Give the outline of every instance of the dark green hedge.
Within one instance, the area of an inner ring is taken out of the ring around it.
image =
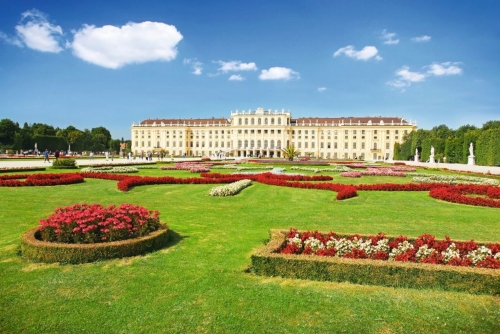
[[[39,236],[38,227],[33,228],[24,233],[21,238],[21,256],[26,259],[31,261],[38,262],[53,263],[57,262],[73,264],[91,262],[106,259],[127,257],[139,255],[161,249],[168,243],[170,232],[166,225],[162,225],[160,229],[144,237],[113,242],[94,244],[70,244],[56,243],[41,241]]]
[[[500,295],[500,271],[492,269],[448,266],[427,264],[381,261],[361,259],[349,259],[330,257],[295,255],[283,255],[275,252],[285,243],[287,231],[271,230],[271,241],[265,246],[256,251],[251,257],[253,272],[259,275],[284,277],[285,278],[307,279],[322,281],[349,282],[357,284],[376,285],[395,287],[433,289],[453,291],[461,291],[470,293]]]

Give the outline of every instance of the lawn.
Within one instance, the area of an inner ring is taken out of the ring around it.
[[[381,233],[414,237],[428,232],[442,239],[446,234],[455,239],[500,242],[499,209],[461,205],[438,201],[430,197],[427,192],[397,192],[359,191],[359,197],[343,201],[335,201],[335,193],[328,191],[287,188],[254,183],[235,197],[216,198],[207,195],[213,185],[157,185],[136,187],[127,192],[119,192],[114,181],[86,179],[84,183],[64,186],[42,187],[0,188],[0,333],[7,333],[284,333],[413,333],[417,332],[446,333],[492,333],[500,329],[500,297],[428,290],[404,289],[263,277],[252,274],[249,267],[252,251],[267,241],[270,229],[298,229],[370,234]],[[57,207],[76,203],[99,203],[103,205],[131,203],[160,211],[161,220],[172,229],[174,238],[171,244],[163,250],[143,256],[79,265],[41,264],[25,262],[18,254],[20,235],[46,217]],[[410,177],[364,177],[352,180],[330,173],[336,182],[352,183],[410,182]],[[141,170],[139,175],[192,177],[197,175],[182,171]]]

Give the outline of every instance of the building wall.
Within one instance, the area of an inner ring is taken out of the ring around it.
[[[310,118],[292,119],[291,112],[258,109],[254,111],[232,112],[229,119],[173,120],[147,120],[131,127],[132,151],[137,155],[149,151],[163,149],[176,156],[211,156],[215,154],[242,157],[250,156],[275,157],[282,157],[281,149],[293,144],[304,155],[308,154],[312,156],[331,159],[360,159],[377,160],[392,159],[394,144],[402,141],[404,134],[416,129],[416,125],[401,118],[356,117],[326,119]]]

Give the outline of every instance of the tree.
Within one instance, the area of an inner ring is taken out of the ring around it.
[[[105,146],[112,138],[112,137],[110,133],[106,128],[101,126],[102,127],[93,128],[91,129],[91,133],[93,137],[96,135],[103,135],[105,138]]]
[[[4,145],[10,145],[14,144],[16,138],[15,137],[16,133],[20,133],[20,128],[18,124],[9,119],[2,119],[0,122],[0,143]]]
[[[57,131],[56,130],[53,126],[41,123],[33,123],[31,127],[33,134],[33,135],[48,136],[56,136]]]
[[[288,146],[288,147],[281,150],[285,158],[288,158],[289,161],[293,161],[293,158],[296,156],[300,155],[301,152],[298,150],[292,145]]]

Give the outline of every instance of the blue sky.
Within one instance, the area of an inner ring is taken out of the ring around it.
[[[194,118],[229,117],[231,111],[264,108],[290,111],[297,117],[400,116],[416,122],[424,130],[444,123],[454,129],[466,124],[480,126],[488,120],[500,120],[500,1],[430,1],[355,1],[298,0],[216,1],[70,1],[0,0],[0,116],[21,123],[44,123],[63,128],[72,125],[80,129],[103,126],[111,131],[113,138],[130,138],[130,125],[148,118]]]

